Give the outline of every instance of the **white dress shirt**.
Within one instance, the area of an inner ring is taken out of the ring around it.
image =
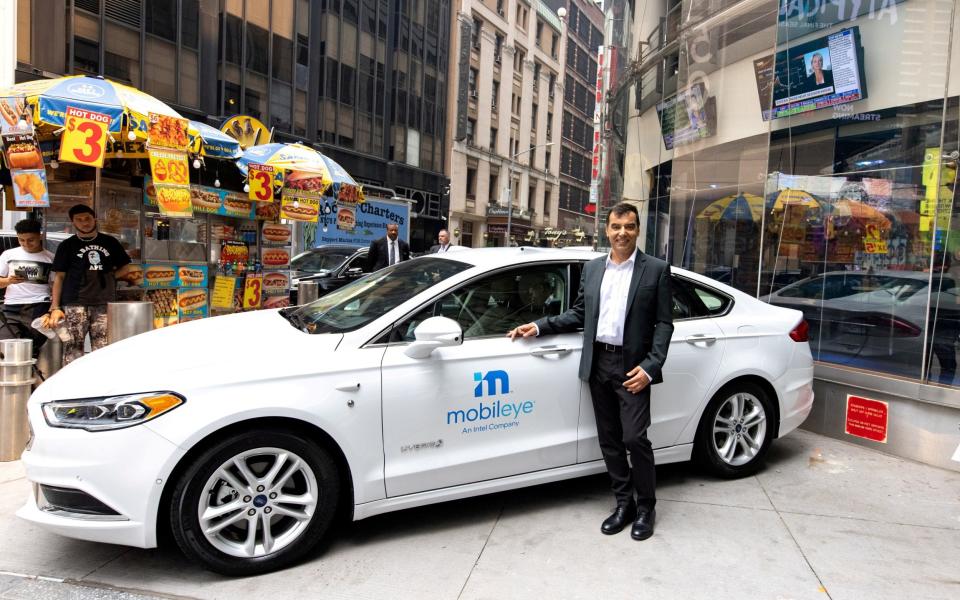
[[[626,307],[630,284],[633,273],[637,253],[635,249],[630,258],[619,264],[614,263],[608,254],[605,265],[605,271],[602,279],[598,319],[596,335],[596,341],[619,346],[623,346],[623,335]]]

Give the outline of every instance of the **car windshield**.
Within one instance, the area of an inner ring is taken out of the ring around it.
[[[328,249],[320,251],[310,251],[299,254],[291,260],[291,268],[295,270],[315,273],[323,271],[331,271],[337,269],[348,257],[352,256],[355,251],[354,249],[345,248],[341,249]]]
[[[378,271],[355,281],[340,289],[330,293],[310,304],[281,312],[292,324],[310,333],[342,333],[360,328],[428,288],[472,266],[468,264],[451,260],[428,257],[422,257],[411,261],[405,261]]]

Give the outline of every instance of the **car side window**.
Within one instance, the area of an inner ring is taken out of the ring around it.
[[[345,272],[352,268],[360,268],[365,273],[369,273],[370,271],[366,255],[365,254],[361,255],[359,254],[352,257],[343,272]]]
[[[394,327],[390,342],[410,342],[415,340],[414,332],[417,326],[426,319],[435,316],[444,316],[457,322],[464,333],[465,340],[491,336],[501,336],[514,327],[543,317],[556,315],[566,310],[568,303],[568,286],[566,282],[566,265],[535,265],[492,274],[471,282],[447,294]]]
[[[672,280],[673,302],[673,319],[678,320],[693,318],[707,317],[724,313],[732,301],[730,298],[681,277],[673,276]]]

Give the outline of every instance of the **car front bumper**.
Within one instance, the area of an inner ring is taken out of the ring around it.
[[[49,427],[37,410],[31,410],[32,425],[36,433],[31,446],[22,456],[27,478],[33,485],[27,502],[16,514],[22,518],[50,531],[73,538],[147,548],[155,547],[157,542],[157,508],[170,471],[184,453],[174,444],[142,425],[114,431],[94,432]],[[82,492],[110,508],[114,514],[104,515],[50,506],[39,491],[41,485]]]

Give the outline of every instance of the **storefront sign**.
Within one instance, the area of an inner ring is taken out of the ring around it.
[[[245,282],[243,301],[243,310],[258,309],[262,303],[263,283],[263,276],[247,276]]]
[[[319,198],[297,195],[295,191],[284,188],[282,196],[280,216],[282,218],[302,222],[317,222],[320,214],[320,202]]]
[[[32,170],[11,170],[16,208],[49,207],[50,203],[48,192],[45,169],[34,169]]]
[[[274,223],[264,223],[261,232],[261,244],[267,246],[281,246],[290,245],[292,238],[292,228],[290,225]]]
[[[881,232],[879,226],[873,223],[866,224],[866,233],[864,239],[864,249],[867,254],[888,254],[888,249],[887,244],[885,240],[881,238]]]
[[[215,280],[211,298],[211,306],[214,308],[229,310],[233,309],[234,295],[236,287],[237,277],[218,275]]]
[[[193,215],[193,209],[189,184],[189,169],[187,153],[169,150],[159,150],[151,148],[149,152],[152,177],[152,183],[158,207],[163,215],[173,217],[189,217]]]
[[[146,300],[151,301],[154,305],[154,328],[157,329],[174,324],[179,323],[178,298],[177,289],[154,289],[145,291]]]
[[[207,288],[208,265],[179,265],[177,268],[177,277],[180,287],[188,288],[192,287]]]
[[[6,164],[9,169],[44,169],[42,154],[36,139],[32,119],[23,104],[23,98],[5,98],[0,101],[0,108],[3,118],[0,122],[0,131],[2,131],[2,142],[4,147]]]
[[[61,146],[58,160],[65,162],[70,162],[93,167],[102,168],[106,152],[106,146],[109,126],[111,119],[109,115],[77,108],[70,106],[66,112],[65,128],[61,138]]]
[[[207,289],[193,289],[183,288],[178,291],[178,297],[179,321],[182,322],[199,319],[207,317],[208,313],[207,307],[208,301]]]
[[[239,115],[230,118],[224,122],[220,129],[220,131],[232,137],[238,141],[242,149],[257,145],[269,143],[271,141],[272,133],[264,124],[255,118],[249,116]]]
[[[845,433],[854,436],[882,443],[887,443],[888,425],[888,403],[883,401],[869,399],[853,395],[848,395],[846,406]]]
[[[605,71],[604,61],[605,55],[605,46],[598,46],[595,94],[595,109],[593,121],[594,125],[590,190],[589,204],[598,204],[602,144],[601,130]]]
[[[221,242],[220,261],[222,263],[230,264],[241,263],[246,264],[249,260],[249,249],[246,243],[233,241],[225,241]]]
[[[249,200],[259,202],[274,202],[273,184],[274,172],[275,170],[273,166],[250,163],[248,167],[249,191]]]
[[[187,119],[153,113],[149,113],[148,145],[151,149],[156,148],[164,148],[186,152],[189,148],[189,140],[187,131],[189,123]]]

